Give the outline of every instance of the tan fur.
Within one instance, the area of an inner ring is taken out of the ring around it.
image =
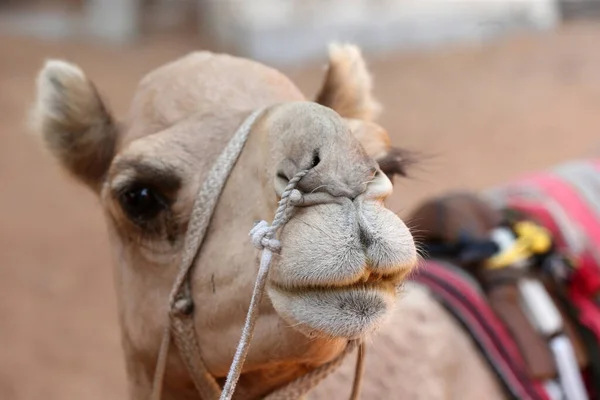
[[[381,133],[370,137],[366,132],[382,132],[370,119],[375,115],[369,76],[356,47],[331,47],[331,69],[321,90],[332,102],[322,101],[334,110],[304,99],[299,90],[280,72],[248,60],[205,52],[194,53],[166,65],[147,75],[140,83],[127,117],[118,131],[90,82],[77,67],[64,63],[48,64],[39,75],[38,101],[35,113],[36,127],[57,160],[83,182],[97,189],[105,211],[115,262],[115,274],[123,345],[132,399],[147,399],[165,320],[168,295],[174,279],[194,198],[210,167],[237,128],[254,109],[266,108],[265,114],[254,125],[244,149],[225,186],[191,275],[196,330],[204,361],[211,372],[222,381],[227,372],[242,329],[257,270],[257,254],[247,235],[255,220],[272,220],[283,183],[301,169],[311,168],[299,187],[307,195],[338,197],[336,202],[298,210],[280,236],[284,250],[274,263],[268,292],[260,306],[260,316],[237,392],[238,399],[256,399],[340,354],[347,338],[371,333],[393,313],[395,288],[416,264],[416,249],[410,233],[402,221],[383,206],[383,201],[391,192],[391,182],[378,169],[374,158],[386,157],[390,139]],[[163,207],[156,216],[142,224],[127,216],[122,195],[140,184],[161,195]],[[170,349],[163,399],[197,399],[191,380],[175,349]],[[407,321],[407,329],[420,321]],[[446,340],[443,331],[436,340]]]
[[[370,156],[380,163],[382,171],[391,179],[396,175],[406,176],[406,170],[414,161],[408,152],[392,146],[387,131],[375,122],[382,108],[373,95],[371,75],[368,70],[359,48],[350,44],[344,44],[332,43],[329,48],[329,57],[325,79],[316,97],[316,102],[331,108],[346,119],[348,126]]]
[[[502,400],[507,399],[496,377],[470,337],[466,335],[462,327],[426,289],[413,283],[407,283],[399,298],[396,308],[387,325],[378,334],[368,341],[364,383],[361,399],[400,400]],[[328,399],[346,399],[354,370],[354,356],[346,361],[336,376],[324,381],[309,398]],[[346,382],[348,386],[342,387],[342,382]]]
[[[34,107],[31,121],[34,131],[41,133],[47,149],[62,163],[65,169],[95,189],[107,170],[114,155],[117,139],[116,128],[111,117],[93,85],[79,68],[59,60],[49,60],[39,75],[37,86],[38,90],[37,102]]]
[[[372,121],[377,118],[381,108],[378,102],[372,96],[372,79],[359,48],[350,44],[343,45],[334,43],[330,45],[326,81],[316,98],[317,102],[335,110],[343,117],[368,121]]]

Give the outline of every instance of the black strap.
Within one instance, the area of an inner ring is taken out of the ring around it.
[[[426,257],[431,258],[450,258],[455,260],[462,264],[468,264],[481,263],[495,254],[499,251],[498,245],[491,240],[485,240],[475,239],[465,232],[461,232],[457,241],[453,242],[432,239],[424,241],[421,245]]]

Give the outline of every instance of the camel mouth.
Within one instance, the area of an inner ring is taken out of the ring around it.
[[[291,327],[310,337],[339,338],[360,338],[376,330],[391,314],[402,283],[415,266],[417,259],[416,247],[409,229],[396,215],[375,201],[359,201],[358,203],[346,202],[339,204],[319,204],[308,207],[298,207],[297,213],[286,224],[280,235],[282,250],[277,257],[268,279],[267,293],[276,312]]]
[[[362,286],[344,290],[329,290],[305,291],[299,294],[281,291],[274,287],[269,287],[268,292],[275,308],[280,316],[294,329],[310,337],[337,338],[355,339],[363,337],[377,330],[390,316],[396,300],[396,291],[391,288],[383,290],[379,287]]]
[[[268,288],[269,297],[278,313],[290,326],[310,337],[321,337],[354,339],[363,337],[377,330],[390,316],[396,301],[396,296],[399,288],[404,279],[405,273],[383,274],[366,273],[353,282],[335,285],[285,286],[270,281]]]
[[[326,291],[338,291],[360,289],[387,290],[395,290],[405,280],[408,269],[390,273],[378,273],[366,270],[357,278],[342,280],[344,281],[319,284],[311,284],[307,285],[299,284],[286,284],[271,280],[270,285],[280,291],[297,294],[305,292]]]
[[[365,272],[359,281],[348,286],[352,288],[367,286],[377,288],[375,287],[387,288],[391,285],[395,290],[404,280],[409,269],[407,269],[388,274],[372,272],[370,271]]]

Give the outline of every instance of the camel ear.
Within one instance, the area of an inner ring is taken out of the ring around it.
[[[316,98],[316,102],[334,110],[343,117],[371,121],[376,119],[381,108],[378,102],[372,96],[372,79],[359,48],[351,44],[341,45],[334,43],[329,46],[329,60],[325,80]]]
[[[407,170],[416,160],[412,153],[407,150],[392,146],[388,132],[384,128],[377,124],[372,122],[355,119],[346,119],[349,129],[365,150],[369,157],[378,162],[380,168],[388,177],[393,183],[393,177],[398,175],[404,177],[408,176]]]
[[[107,110],[94,86],[79,67],[63,61],[49,60],[38,75],[36,102],[32,111],[31,120],[33,130],[42,140],[46,148],[57,161],[69,172],[82,182],[97,190],[107,171],[115,152],[117,137],[117,129],[112,117]]]

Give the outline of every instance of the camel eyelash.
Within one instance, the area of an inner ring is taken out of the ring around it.
[[[128,189],[131,186],[135,184],[142,184],[150,186],[164,193],[173,193],[179,190],[182,184],[182,180],[175,168],[164,165],[155,165],[144,161],[132,160],[123,160],[118,162],[115,168],[120,171],[117,176],[113,181],[112,188],[113,192],[118,193]]]

